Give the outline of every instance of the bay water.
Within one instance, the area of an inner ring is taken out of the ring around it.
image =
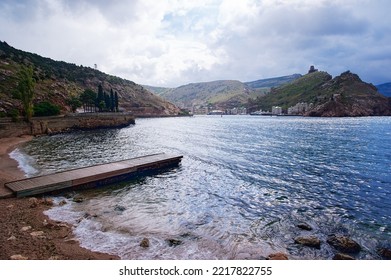
[[[67,194],[54,197],[56,204],[64,200],[68,203],[45,211],[50,218],[74,224],[74,233],[84,248],[118,255],[123,259],[261,259],[274,252],[285,252],[292,259],[331,259],[336,252],[326,241],[330,234],[346,235],[357,241],[363,248],[356,259],[378,259],[377,249],[391,246],[391,117],[342,118],[267,117],[255,116],[193,116],[195,117],[137,119],[136,124],[125,128],[74,132],[36,138],[11,154],[29,176],[47,174],[63,170],[162,152],[184,155],[180,166],[158,174],[97,189],[78,192],[86,199],[78,204]],[[304,235],[316,236],[322,241],[320,250],[295,244],[294,238]],[[304,231],[296,226],[301,223],[307,223],[313,230]],[[140,247],[142,238],[148,238],[151,245],[147,248]]]

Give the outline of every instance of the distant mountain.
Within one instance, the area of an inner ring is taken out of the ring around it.
[[[175,88],[169,88],[148,86],[144,85],[145,88],[175,104],[180,107],[190,109],[194,106],[203,106],[221,110],[230,109],[237,107],[242,107],[247,103],[249,98],[254,98],[261,96],[270,91],[270,88],[290,82],[300,77],[300,74],[295,74],[293,75],[266,79],[243,83],[236,80],[223,80],[199,83],[193,83]]]
[[[246,82],[243,84],[245,84],[251,88],[255,89],[264,88],[268,88],[277,87],[282,85],[293,81],[303,76],[300,74],[294,74],[292,75],[279,77],[264,79],[254,81],[250,82]]]
[[[386,83],[378,85],[376,87],[380,93],[381,93],[386,96],[391,97],[391,81],[390,83]]]
[[[318,71],[303,76],[292,82],[274,89],[270,93],[249,102],[249,106],[252,110],[259,109],[271,111],[272,106],[280,106],[285,112],[290,107],[302,102],[309,104],[313,103],[311,108],[306,114],[312,116],[343,117],[341,116],[362,116],[391,115],[391,99],[386,97],[379,93],[373,85],[363,82],[357,75],[347,71],[334,78],[326,72]]]
[[[167,89],[163,90],[159,95],[182,108],[191,108],[194,106],[213,106],[214,108],[223,109],[232,108],[240,106],[247,102],[248,98],[253,98],[264,93],[260,90],[256,90],[249,87],[239,81],[229,80],[222,80],[220,81],[216,81],[200,83],[193,83],[175,88]],[[153,91],[155,89],[148,87]]]
[[[118,92],[120,107],[127,111],[131,111],[137,115],[175,115],[181,112],[179,108],[131,81],[107,74],[92,68],[54,60],[31,53],[19,50],[10,46],[5,42],[0,42],[0,114],[6,115],[15,108],[21,110],[21,106],[20,101],[14,98],[12,93],[14,92],[18,82],[18,75],[19,71],[23,65],[32,65],[34,69],[34,78],[36,82],[35,90],[36,94],[35,102],[48,101],[59,106],[64,113],[70,110],[66,103],[66,99],[72,96],[77,96],[88,88],[97,91],[99,83],[103,86],[104,91],[108,92],[112,89]]]

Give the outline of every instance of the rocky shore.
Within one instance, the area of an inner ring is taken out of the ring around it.
[[[51,221],[43,212],[51,207],[53,203],[51,199],[38,198],[1,198],[0,203],[0,260],[7,260],[11,259],[18,260],[28,259],[31,260],[47,260],[51,259],[70,260],[103,260],[120,259],[116,256],[90,251],[79,246],[79,242],[75,240],[72,231],[72,226],[54,221]],[[24,174],[17,168],[17,163],[8,156],[8,153],[13,150],[16,146],[30,140],[32,136],[22,136],[24,137],[0,138],[0,194],[7,194],[3,182],[23,178]]]

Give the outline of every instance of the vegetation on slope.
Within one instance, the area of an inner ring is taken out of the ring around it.
[[[372,85],[364,82],[356,75],[347,71],[334,78],[326,72],[316,71],[308,74],[290,83],[271,90],[269,94],[249,101],[248,105],[251,111],[259,110],[270,111],[273,106],[281,106],[286,113],[288,108],[302,102],[312,104],[312,108],[307,114],[313,116],[360,116],[387,115],[391,115],[391,103],[389,99],[377,92],[377,88]]]
[[[60,107],[63,113],[72,110],[66,101],[72,98],[78,96],[87,89],[97,89],[99,85],[102,85],[103,89],[108,92],[112,89],[118,93],[120,102],[119,106],[124,110],[131,111],[139,115],[170,115],[177,114],[181,111],[176,106],[153,94],[134,82],[117,77],[109,75],[95,69],[55,60],[13,48],[6,43],[0,41],[0,115],[9,115],[11,111],[16,109],[23,112],[22,103],[13,97],[19,81],[18,74],[22,68],[28,66],[34,68],[33,77],[36,83],[34,91],[35,95],[34,104],[47,101]]]

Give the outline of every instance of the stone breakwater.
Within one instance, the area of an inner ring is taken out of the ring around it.
[[[54,134],[73,130],[82,129],[113,128],[125,127],[131,124],[135,124],[135,120],[133,114],[121,113],[84,113],[82,114],[74,114],[63,116],[33,118],[29,123],[25,122],[13,122],[7,119],[3,120],[0,120],[0,138],[11,137],[17,137],[23,135],[33,135],[35,136],[49,134]]]

